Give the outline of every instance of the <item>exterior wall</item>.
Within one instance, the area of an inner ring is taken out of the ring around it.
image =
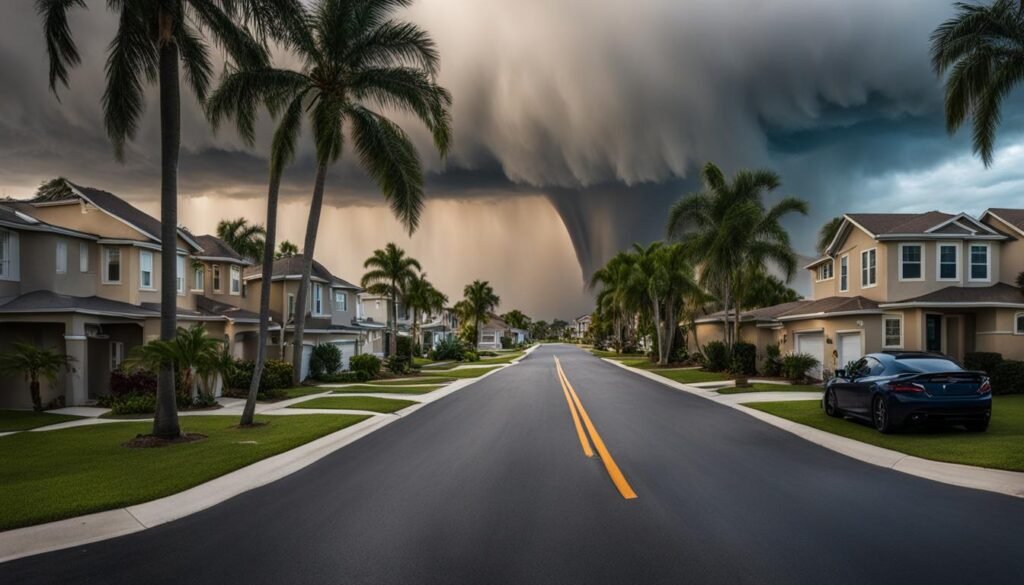
[[[882,342],[881,315],[862,315],[858,316],[840,317],[822,319],[810,319],[785,322],[783,328],[776,332],[780,339],[780,348],[783,354],[796,352],[796,334],[801,333],[819,331],[823,332],[825,337],[824,356],[814,356],[823,360],[823,369],[833,371],[837,368],[837,353],[836,338],[838,333],[860,332],[862,341],[862,353],[868,353],[881,351]]]
[[[1015,334],[1015,316],[1023,311],[1007,308],[1009,309],[991,309],[979,311],[977,316],[976,351],[996,352],[1002,354],[1005,359],[1024,360],[1024,335]]]
[[[242,279],[239,293],[231,294],[231,266],[238,267],[240,280],[243,276],[244,264],[227,262],[199,262],[203,267],[203,285],[201,294],[195,285],[195,277],[191,259],[187,263],[187,287],[192,294],[204,296],[218,302],[258,312],[259,308],[259,297],[258,288],[254,297],[247,283]],[[221,287],[219,291],[215,291],[213,287],[213,277],[215,265],[220,267],[221,281]],[[251,281],[256,284],[261,281]]]
[[[33,206],[30,214],[48,223],[108,238],[143,240],[147,239],[143,235],[120,220],[99,209],[77,200],[70,204]],[[151,234],[157,238],[161,234]]]
[[[999,231],[1016,237],[1017,239],[1001,243],[1000,247],[999,276],[998,280],[1005,283],[1014,284],[1018,274],[1024,271],[1024,236],[1016,228],[988,215],[983,222]]]
[[[9,352],[14,342],[26,342],[62,353],[67,352],[64,339],[65,323],[16,322],[14,323],[0,323],[0,353]],[[29,409],[33,407],[28,383],[22,376],[5,376],[0,387],[0,409]],[[44,379],[40,381],[40,390],[43,406],[64,395],[69,373],[62,371],[59,375],[55,385]]]
[[[98,258],[98,251],[95,243],[89,240],[58,235],[50,233],[22,231],[19,238],[21,294],[41,290],[48,290],[63,294],[77,296],[92,296],[96,294],[96,286],[98,274],[95,263]],[[62,242],[66,247],[66,271],[61,274],[57,274],[57,250],[58,242]],[[83,273],[80,269],[79,244],[85,244],[89,251],[89,270]]]
[[[387,323],[388,318],[387,311],[387,307],[388,303],[386,298],[369,295],[360,295],[362,306],[362,317],[378,323]]]
[[[878,301],[882,301],[886,299],[888,281],[885,267],[888,265],[889,252],[886,246],[877,242],[870,236],[858,228],[853,227],[835,256],[834,271],[834,278],[820,282],[814,282],[812,287],[814,299],[820,299],[832,296],[859,296]],[[866,288],[861,287],[861,252],[871,248],[877,248],[876,264],[877,286]],[[849,255],[849,286],[846,292],[840,292],[840,258],[845,255]],[[812,280],[817,279],[812,274]]]
[[[331,323],[337,325],[351,325],[356,318],[358,295],[356,291],[344,288],[331,288],[329,293],[330,301]],[[336,302],[336,295],[340,293],[346,295],[346,304],[344,310],[340,304]]]

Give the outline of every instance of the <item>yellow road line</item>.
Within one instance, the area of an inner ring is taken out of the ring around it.
[[[560,364],[560,361],[556,355],[555,359],[557,372],[563,385],[563,390],[568,390],[590,437],[598,454],[602,461],[612,481],[624,499],[635,499],[637,496],[614,460],[597,431]]]
[[[587,438],[580,420],[579,415],[571,397],[565,382],[559,371],[559,380],[569,407],[577,434],[582,446],[583,452],[586,457],[593,457],[594,453]]]

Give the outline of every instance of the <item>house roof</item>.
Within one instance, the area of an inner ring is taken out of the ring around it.
[[[995,216],[1020,232],[1024,234],[1024,209],[1002,208],[991,208],[982,214],[982,218],[990,214]]]
[[[255,312],[243,309],[230,304],[217,301],[204,296],[199,296],[195,299],[198,312],[211,316],[223,317],[230,321],[236,322],[259,323],[259,314]]]
[[[21,295],[0,306],[0,313],[8,314],[19,313],[39,313],[68,312],[138,318],[159,317],[159,310],[154,311],[144,307],[94,296],[82,297],[58,294],[52,291],[40,290]]]
[[[779,312],[773,317],[778,320],[789,320],[819,316],[825,316],[839,314],[864,313],[872,313],[880,311],[878,302],[859,296],[848,297],[834,296],[812,301],[805,301],[786,310]]]
[[[159,242],[161,231],[161,221],[153,217],[114,194],[100,189],[78,185],[70,181],[66,181],[74,193],[92,204],[133,227],[154,241]],[[186,230],[179,228],[176,233],[196,250],[200,251],[201,247]]]
[[[808,300],[800,300],[771,306],[759,308],[742,312],[740,316],[741,321],[772,321],[778,316],[786,312],[799,307],[804,306],[813,302]],[[704,323],[721,321],[725,315],[725,311],[717,311],[695,321],[697,322]]]
[[[924,234],[930,229],[955,216],[951,214],[935,211],[929,211],[922,213],[860,213],[846,214],[846,216],[875,235],[890,234]]]
[[[959,237],[965,239],[1004,240],[1013,238],[964,213],[952,214],[937,211],[930,211],[921,213],[852,213],[844,215],[844,220],[826,251],[826,256],[833,256],[853,227],[858,227],[876,240],[897,240]],[[826,259],[822,258],[807,265],[806,268],[812,268]]]
[[[17,202],[12,201],[10,206],[0,203],[0,225],[22,230],[50,232],[93,240],[100,239],[95,235],[50,224],[31,215],[27,206],[21,205]]]
[[[302,274],[304,256],[302,254],[276,260],[273,265],[272,280],[300,279]],[[361,290],[361,288],[334,275],[315,259],[312,264],[312,279],[328,283],[336,287]],[[245,275],[246,280],[262,279],[262,266],[254,266],[246,270]]]
[[[1024,296],[1020,288],[1004,283],[998,283],[991,286],[983,287],[973,287],[951,286],[919,296],[899,301],[881,304],[882,308],[910,306],[965,305],[1014,306],[1024,306]]]
[[[201,258],[212,259],[227,259],[242,264],[247,264],[251,263],[237,252],[222,239],[213,235],[200,235],[195,237],[196,242],[202,247],[202,254]]]

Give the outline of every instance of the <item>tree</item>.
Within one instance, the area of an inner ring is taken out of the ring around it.
[[[828,247],[835,238],[844,220],[842,216],[833,218],[824,224],[818,232],[816,250],[820,256],[824,256]]]
[[[231,220],[222,220],[218,223],[216,231],[217,236],[243,257],[254,261],[262,259],[267,231],[264,227],[258,224],[250,224],[246,218],[239,217]]]
[[[738,340],[740,308],[736,300],[740,295],[744,275],[754,271],[762,271],[769,262],[777,264],[785,273],[788,282],[797,269],[796,255],[791,246],[788,234],[781,224],[781,219],[792,213],[807,214],[807,202],[791,197],[785,197],[769,208],[763,202],[764,194],[774,191],[782,184],[777,174],[768,170],[745,170],[737,172],[730,183],[717,166],[708,162],[702,171],[704,190],[684,197],[671,207],[668,225],[668,235],[683,245],[697,269],[701,286],[712,292],[722,301],[725,317],[725,342],[730,347]]]
[[[422,270],[420,263],[415,259],[406,255],[404,250],[393,243],[388,243],[385,248],[376,250],[364,263],[364,268],[368,269],[361,279],[361,286],[372,294],[384,296],[388,299],[388,325],[390,336],[388,355],[394,355],[397,349],[398,320],[397,315],[397,300],[403,293],[409,281],[416,276],[416,271]]]
[[[426,272],[418,275],[411,276],[406,283],[403,298],[406,307],[412,310],[412,326],[413,346],[414,352],[421,345],[420,332],[420,320],[423,315],[442,311],[448,300],[447,296],[437,290],[427,278]]]
[[[173,340],[157,340],[135,347],[124,364],[125,369],[144,369],[155,371],[164,366],[173,366],[181,377],[183,386],[190,388],[192,397],[197,398],[200,393],[200,382],[204,382],[206,395],[212,395],[212,375],[223,368],[222,352],[223,340],[209,336],[205,328],[200,324],[195,324],[187,329],[179,327]]]
[[[643,292],[638,295],[648,301],[651,307],[651,320],[657,339],[659,364],[664,365],[668,363],[671,356],[679,322],[679,315],[688,299],[703,296],[702,291],[695,279],[693,266],[690,261],[690,253],[680,244],[664,244],[656,242],[646,247],[635,246],[638,258],[633,276],[636,281],[634,285]]]
[[[480,323],[487,319],[490,314],[500,305],[500,298],[495,293],[488,281],[476,280],[463,288],[464,299],[459,303],[460,317],[464,322],[473,324],[473,344],[474,348],[479,344],[480,334]]]
[[[992,164],[996,129],[1001,120],[1001,104],[1024,76],[1024,14],[1020,0],[995,0],[989,4],[955,3],[956,15],[939,25],[931,35],[931,55],[933,68],[940,77],[949,72],[945,84],[945,113],[947,130],[954,134],[970,116],[973,122],[972,137],[973,152],[980,155],[986,168]]]
[[[280,243],[278,251],[275,254],[275,259],[289,258],[297,255],[299,251],[296,245],[286,239]]]
[[[319,0],[300,18],[283,22],[284,38],[302,67],[298,70],[262,66],[242,68],[228,72],[207,110],[214,122],[232,110],[244,136],[254,134],[256,108],[265,104],[272,113],[284,112],[278,134],[291,143],[293,152],[303,117],[308,114],[316,148],[316,173],[303,248],[303,272],[296,298],[293,360],[297,377],[300,372],[307,300],[328,168],[341,157],[346,126],[361,164],[381,190],[391,209],[411,234],[417,227],[423,204],[423,176],[419,154],[405,131],[374,108],[409,114],[425,123],[441,156],[446,156],[451,138],[450,93],[435,82],[440,59],[432,38],[418,26],[390,17],[396,9],[410,6],[413,0]]]
[[[37,201],[58,201],[66,199],[72,196],[73,194],[64,177],[59,177],[42,182],[38,188],[34,199]]]
[[[771,306],[796,301],[801,298],[798,293],[777,277],[763,272],[754,272],[748,275],[742,287],[742,292],[739,298],[739,306],[745,309],[752,309]]]
[[[524,330],[528,330],[531,323],[531,319],[517,308],[501,315],[501,319],[510,325],[512,328]]]
[[[181,137],[179,67],[183,69],[186,83],[199,100],[205,100],[213,72],[210,50],[211,42],[237,64],[256,68],[267,62],[266,47],[250,33],[250,28],[260,36],[275,33],[277,23],[291,19],[298,9],[300,0],[199,0],[123,1],[107,0],[107,7],[118,14],[118,27],[108,49],[105,90],[102,99],[105,127],[119,162],[124,160],[126,143],[135,137],[145,107],[145,83],[157,83],[159,90],[161,149],[161,315],[160,338],[168,342],[176,334],[177,172]],[[68,24],[68,12],[73,7],[87,8],[86,0],[36,0],[37,9],[42,18],[49,59],[49,82],[51,90],[56,94],[58,85],[68,86],[68,70],[80,63],[81,59]],[[175,398],[174,372],[169,366],[159,370],[156,412],[152,434],[166,439],[180,435]]]
[[[34,410],[43,411],[40,389],[40,379],[46,379],[54,386],[61,369],[66,369],[73,360],[71,356],[24,342],[14,342],[12,351],[0,355],[0,372],[11,376],[22,375],[29,383],[29,388]]]
[[[547,339],[549,332],[549,324],[544,320],[539,320],[531,323],[529,327],[531,338],[535,340]]]
[[[616,351],[621,351],[624,345],[624,330],[631,329],[636,320],[636,307],[645,307],[644,303],[638,297],[639,291],[631,280],[636,257],[627,250],[615,255],[601,268],[596,271],[590,281],[590,288],[601,287],[596,297],[597,313],[606,321],[612,324]]]

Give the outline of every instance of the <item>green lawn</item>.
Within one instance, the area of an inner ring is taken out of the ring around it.
[[[867,425],[853,421],[827,417],[822,410],[819,401],[772,402],[751,404],[747,406],[828,432],[911,455],[934,460],[1016,471],[1024,471],[1024,406],[1024,395],[993,397],[993,416],[989,430],[984,433],[971,433],[958,429],[929,429],[911,430],[891,435],[883,435]]]
[[[591,349],[590,352],[594,355],[600,358],[623,359],[646,357],[642,354],[636,353],[630,353],[624,354],[612,351],[599,350],[595,349]]]
[[[151,432],[152,424],[130,422],[89,426],[38,433],[21,433],[0,438],[0,530],[4,530],[137,504],[179,492],[265,458],[288,450],[366,419],[366,415],[310,415],[302,416],[257,417],[258,421],[271,424],[247,429],[234,428],[238,420],[235,416],[209,416],[181,417],[184,431],[208,435],[203,441],[160,448],[140,449],[126,448],[121,445],[138,434]]]
[[[391,413],[418,403],[414,401],[366,396],[343,396],[341,397],[322,397],[292,405],[291,408],[362,410],[383,413]]]
[[[455,378],[445,374],[445,377],[435,377],[428,375],[424,375],[419,377],[390,380],[378,380],[366,382],[366,385],[377,386],[398,386],[422,384],[444,384],[455,381]]]
[[[285,389],[286,399],[296,398],[313,394],[317,394],[326,392],[330,389],[313,386],[299,386],[296,387]]]
[[[732,378],[727,374],[723,373],[709,372],[697,369],[650,369],[653,373],[684,384],[698,383],[728,380]]]
[[[525,352],[521,351],[517,351],[519,352],[504,353],[494,357],[481,357],[479,364],[500,364],[509,363],[514,360],[521,358]]]
[[[460,379],[475,378],[504,366],[496,366],[492,367],[477,367],[445,371],[444,376]]]
[[[443,387],[442,385],[416,386],[385,386],[363,385],[355,385],[332,389],[334,393],[381,393],[404,394],[423,394],[431,392]]]
[[[823,392],[823,387],[814,385],[799,385],[795,384],[791,385],[777,384],[754,383],[750,387],[742,388],[729,387],[716,390],[720,394],[736,394],[756,392],[787,391]]]
[[[0,410],[0,432],[4,432],[23,431],[40,427],[79,419],[84,417],[69,415],[30,411]]]

